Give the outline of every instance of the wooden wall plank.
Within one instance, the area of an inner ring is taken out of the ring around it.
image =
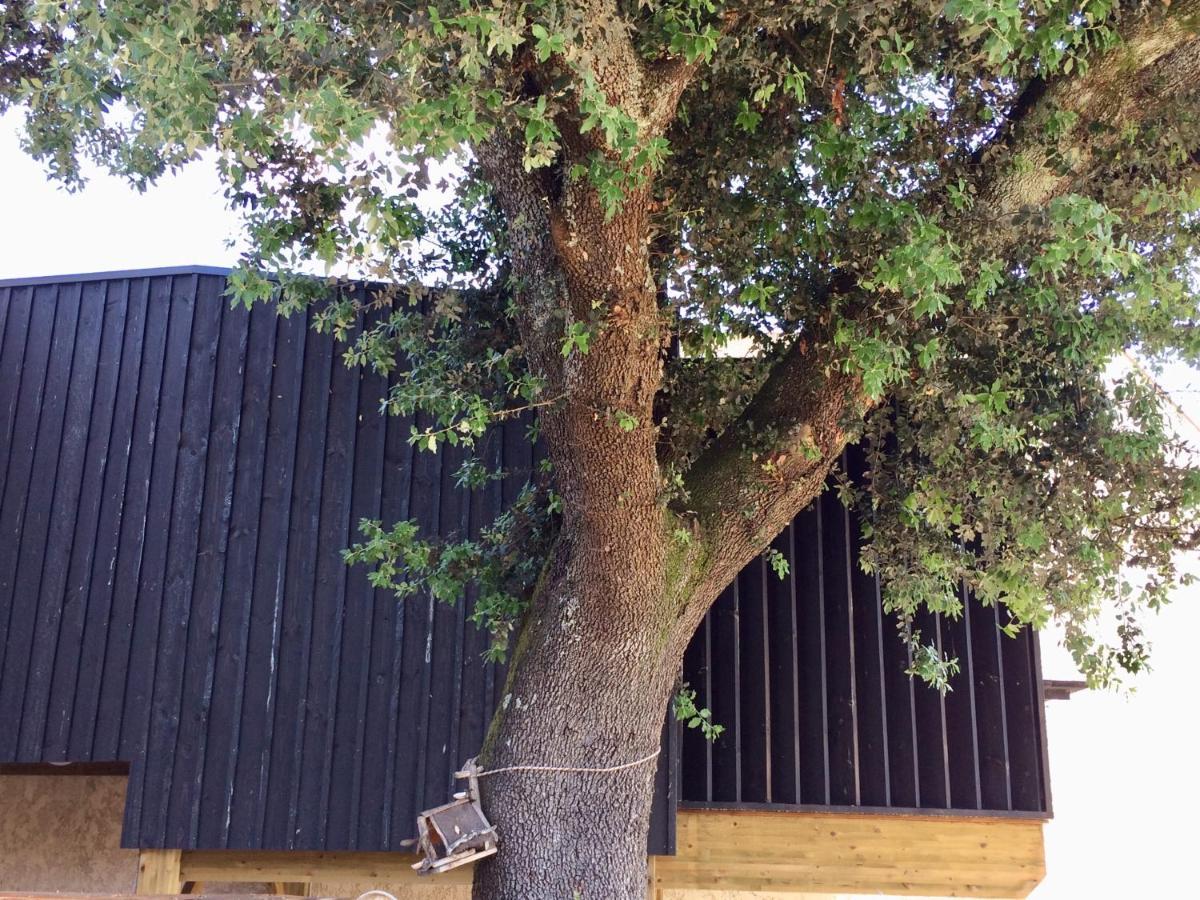
[[[80,757],[72,754],[71,735],[77,698],[85,687],[78,678],[87,658],[82,652],[91,604],[102,596],[101,586],[93,583],[92,573],[98,547],[104,488],[110,466],[123,467],[123,461],[114,458],[112,440],[128,310],[128,282],[98,282],[83,291],[84,302],[96,304],[101,314],[102,323],[89,403],[82,413],[88,422],[86,443],[79,469],[81,482],[69,562],[66,567],[59,645],[70,650],[56,656],[49,696],[43,753],[50,759],[67,760]]]
[[[946,740],[950,779],[950,807],[958,809],[981,809],[978,723],[973,674],[974,660],[969,634],[974,604],[964,591],[959,592],[963,610],[958,617],[942,617],[941,630],[945,655],[958,661],[961,671],[951,680],[951,689],[944,697],[946,724]]]
[[[322,550],[319,539],[326,473],[328,425],[333,368],[342,364],[336,357],[332,340],[307,340],[300,389],[299,418],[288,539],[288,552],[284,591],[284,610],[278,670],[278,693],[270,754],[270,781],[266,801],[263,840],[267,846],[288,847],[294,843],[299,818],[298,808],[308,703],[309,676],[315,617],[313,597],[318,563]],[[306,327],[312,328],[311,313]]]
[[[1034,669],[1030,646],[1037,647],[1034,637],[1026,632],[1024,641],[1001,640],[1001,651],[1005,696],[1006,731],[1011,737],[1009,741],[1009,769],[1013,808],[1017,810],[1047,810],[1042,788],[1041,757],[1040,708],[1043,702]],[[1007,611],[1002,611],[1000,621],[1006,625],[1009,619]],[[1036,739],[1031,739],[1031,731],[1037,731]]]
[[[19,504],[18,525],[19,541],[14,540],[11,549],[0,547],[0,552],[12,561],[0,571],[0,596],[8,599],[8,613],[0,616],[4,626],[0,636],[0,723],[18,723],[18,727],[0,728],[0,758],[34,762],[17,756],[19,731],[38,615],[34,609],[13,613],[18,600],[38,606],[62,432],[79,309],[78,288],[50,286],[35,292],[35,316],[49,333],[35,345],[31,326],[31,346],[27,348],[33,377],[27,381],[22,373],[21,397],[4,494],[6,507],[11,497]]]
[[[113,504],[113,554],[107,558],[111,597],[104,625],[107,631],[92,742],[93,759],[128,759],[133,736],[123,720],[127,707],[132,715],[142,712],[125,703],[128,689],[143,559],[148,530],[162,531],[163,521],[149,522],[152,475],[159,437],[158,422],[167,345],[171,286],[169,278],[144,279],[135,289],[146,304],[132,423],[126,436],[129,461],[122,483],[110,486],[120,492],[119,507]]]
[[[797,585],[797,648],[801,701],[800,774],[800,802],[828,804],[830,800],[830,765],[826,677],[827,667],[825,632],[824,527],[821,504],[814,504],[799,514],[793,522],[796,563],[794,575]],[[692,799],[685,783],[684,799]]]
[[[185,615],[188,597],[168,599],[168,580],[176,573],[173,563],[190,571],[191,562],[172,560],[171,550],[177,482],[182,473],[178,462],[189,455],[181,450],[191,355],[196,302],[195,281],[193,276],[172,276],[169,280],[168,319],[162,385],[154,441],[144,541],[122,710],[121,758],[126,759],[144,758],[148,744],[159,665],[167,655],[161,644],[161,629],[170,626],[174,615]],[[141,764],[131,769],[131,794],[139,796]],[[140,802],[133,819],[134,827],[142,810]],[[192,464],[187,474],[202,471]]]
[[[770,735],[771,771],[770,797],[773,802],[800,803],[800,724],[799,661],[795,644],[797,636],[796,581],[794,576],[779,578],[772,573],[767,579],[766,614],[766,635],[769,656],[768,676],[771,687],[769,711],[772,726]],[[787,563],[789,573],[795,573],[794,525],[789,524],[771,545]]]
[[[249,646],[253,648],[246,660],[229,839],[234,846],[261,846],[270,773],[269,768],[276,702],[278,697],[280,638],[284,610],[289,528],[292,505],[304,355],[309,330],[304,316],[278,318],[265,454],[266,459],[258,521],[258,543],[253,576],[253,593],[248,632]]]
[[[198,840],[203,846],[228,847],[230,824],[229,806],[232,802],[237,761],[242,702],[258,540],[258,525],[263,483],[273,367],[250,362],[274,358],[277,329],[275,311],[261,305],[252,309],[248,317],[247,362],[241,387],[241,409],[227,547],[222,577],[222,601],[212,680],[212,697],[217,699],[207,706],[207,727],[201,736],[203,760],[199,819],[197,826]]]
[[[389,883],[432,885],[434,881],[420,876],[410,867],[418,858],[409,853],[375,852],[305,852],[243,851],[183,851],[179,873],[185,881],[306,882],[352,878],[359,881],[377,880]],[[470,885],[472,868],[464,866],[438,875],[435,880],[437,885]]]
[[[68,755],[71,760],[95,760],[95,739],[104,678],[108,669],[108,652],[116,573],[126,496],[147,322],[149,285],[146,280],[122,282],[118,289],[109,293],[109,301],[126,309],[112,404],[112,416],[104,462],[96,476],[99,481],[100,497],[90,569],[85,566],[80,575],[87,603],[78,659],[99,661],[77,676],[69,729]]]
[[[952,817],[776,812],[680,811],[677,822],[677,856],[651,856],[649,863],[650,886],[653,891],[688,890],[772,891],[786,893],[839,893],[942,896],[1025,897],[1045,875],[1042,822]],[[353,876],[359,880],[377,879],[389,883],[418,883],[410,854],[367,852],[286,853],[255,851],[184,851],[179,876],[186,881],[281,881],[315,883]],[[438,877],[438,885],[470,884],[471,868],[467,866]]]
[[[369,692],[371,640],[375,594],[368,586],[366,567],[356,565],[348,570],[346,586],[347,603],[342,613],[341,658],[343,665],[338,687],[332,769],[339,774],[340,789],[330,793],[327,850],[356,850],[363,785],[362,780],[367,701]],[[386,382],[383,376],[370,371],[361,371],[358,404],[358,432],[355,444],[354,479],[351,497],[351,542],[359,540],[358,523],[363,518],[378,519],[382,493],[382,467],[387,423],[378,413]]]
[[[48,724],[50,695],[58,656],[63,618],[75,611],[65,603],[68,576],[81,495],[98,362],[104,310],[104,286],[101,282],[62,292],[61,300],[78,306],[76,331],[64,401],[57,460],[53,464],[53,499],[38,592],[37,615],[20,727],[18,757],[29,760],[48,758],[44,744]],[[75,655],[75,648],[68,646],[63,658]]]
[[[208,454],[213,428],[213,408],[216,367],[223,304],[219,302],[219,283],[208,277],[199,287],[194,279],[185,279],[184,291],[196,298],[184,379],[184,392],[171,508],[161,615],[157,638],[158,657],[154,672],[146,750],[148,757],[164,760],[164,765],[152,767],[139,766],[135,777],[141,780],[142,807],[147,823],[142,826],[166,837],[177,758],[181,717],[185,717],[184,683],[189,634],[194,616],[203,614],[203,604],[194,603],[202,520],[207,490]],[[183,842],[186,833],[181,820],[173,830],[172,842]],[[181,773],[182,783],[194,783],[194,774],[185,768]]]
[[[1032,821],[943,817],[844,815],[821,813],[681,810],[677,819],[677,856],[656,858],[652,869],[653,887],[659,890],[723,890],[947,896],[1024,897],[1045,875],[1042,822]]]
[[[859,787],[858,803],[865,806],[892,806],[887,696],[885,688],[885,643],[898,643],[892,629],[884,629],[884,617],[878,579],[865,573],[858,563],[861,526],[857,512],[851,511],[846,521],[850,551],[849,568],[852,605],[852,626],[855,639],[854,672],[856,709]],[[856,462],[846,468],[856,472],[862,465]]]
[[[181,693],[181,712],[173,759],[173,778],[180,786],[169,792],[167,843],[171,846],[194,845],[200,829],[202,787],[208,749],[208,725],[214,700],[214,690],[234,496],[238,443],[242,422],[242,398],[249,333],[249,312],[243,307],[229,307],[220,296],[220,280],[211,278],[215,283],[207,300],[221,308],[209,442],[206,455],[205,500],[198,530],[199,547],[192,589],[192,604]]]
[[[770,652],[767,637],[767,561],[760,556],[738,574],[737,579],[739,599],[738,646],[741,657],[739,691],[741,781],[740,790],[742,798],[771,801],[770,712],[771,687],[769,677]]]
[[[740,704],[740,662],[738,646],[740,609],[738,586],[736,580],[718,598],[709,614],[711,625],[711,656],[710,663],[711,695],[710,704],[713,720],[723,725],[725,730],[712,744],[712,797],[714,801],[736,803],[741,801]]]
[[[856,639],[850,574],[852,566],[849,523],[846,509],[835,494],[827,490],[816,501],[821,509],[824,527],[822,532],[825,655],[826,659],[826,695],[828,706],[827,728],[829,755],[829,802],[835,805],[859,805],[860,799],[859,744],[855,674],[856,668]]]
[[[914,712],[917,732],[918,788],[922,808],[949,808],[951,804],[950,795],[950,764],[947,747],[947,723],[944,695],[921,684],[914,685]],[[915,616],[913,627],[923,645],[934,647],[942,653],[941,620],[923,609]]]
[[[361,378],[358,371],[343,364],[340,358],[334,361],[331,375],[322,503],[319,528],[319,550],[312,601],[313,630],[323,637],[312,645],[306,695],[307,701],[300,761],[301,772],[291,846],[308,849],[322,848],[327,834],[329,802],[334,775],[332,768],[336,715],[341,668],[341,652],[349,570],[338,552],[355,540],[357,524],[352,520],[352,500]],[[361,326],[356,324],[346,339],[352,342],[357,338]]]

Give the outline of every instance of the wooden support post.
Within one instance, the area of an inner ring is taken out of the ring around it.
[[[292,896],[307,897],[309,893],[309,884],[306,882],[289,882],[275,881],[271,883],[272,893],[282,896]]]
[[[647,862],[647,900],[663,900],[664,893],[658,883],[656,867],[656,856],[649,856]]]
[[[136,893],[140,895],[176,895],[182,892],[181,867],[181,851],[177,849],[142,849],[140,853]]]

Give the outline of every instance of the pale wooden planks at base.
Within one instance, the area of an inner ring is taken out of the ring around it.
[[[750,811],[680,810],[677,819],[677,856],[650,858],[648,896],[654,900],[675,900],[695,890],[707,898],[751,892],[778,894],[881,894],[913,896],[1015,898],[1027,896],[1045,875],[1041,820],[1017,819]],[[410,868],[414,855],[391,853],[185,851],[171,872],[170,858],[146,856],[171,851],[143,851],[143,878],[139,878],[139,894],[152,876],[164,887],[185,882],[285,882],[309,885],[310,896],[346,893],[339,887],[382,887],[424,900],[451,900],[468,897],[472,866],[421,879]]]
[[[343,880],[372,881],[389,884],[454,885],[470,885],[472,867],[464,867],[435,876],[421,877],[410,867],[417,859],[416,855],[390,852],[214,851],[184,851],[180,872],[184,881],[265,882],[335,882]]]
[[[411,868],[417,857],[411,854],[388,852],[292,852],[184,851],[181,870],[185,881],[208,882],[282,882],[305,885],[307,896],[334,897],[355,897],[367,890],[380,889],[390,892],[400,900],[470,900],[471,867],[464,867],[434,876],[421,877]]]
[[[1045,875],[1041,820],[928,816],[887,816],[761,811],[680,810],[677,819],[677,856],[654,858],[651,870],[652,898],[665,891],[746,891],[788,893],[847,893],[921,896],[1026,897]]]

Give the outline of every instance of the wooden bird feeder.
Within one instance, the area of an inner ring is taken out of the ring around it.
[[[496,832],[484,814],[479,801],[477,770],[473,759],[468,761],[463,771],[454,773],[456,778],[468,780],[468,791],[455,794],[453,802],[422,812],[418,817],[418,845],[425,858],[412,866],[420,875],[443,872],[481,859],[496,853],[498,840]]]

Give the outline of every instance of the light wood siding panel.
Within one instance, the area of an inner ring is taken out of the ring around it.
[[[1046,874],[1041,821],[940,816],[910,816],[751,811],[680,810],[677,820],[677,854],[673,857],[655,857],[652,866],[652,887],[656,890],[754,891],[788,893],[838,893],[919,896],[1025,897]]]

